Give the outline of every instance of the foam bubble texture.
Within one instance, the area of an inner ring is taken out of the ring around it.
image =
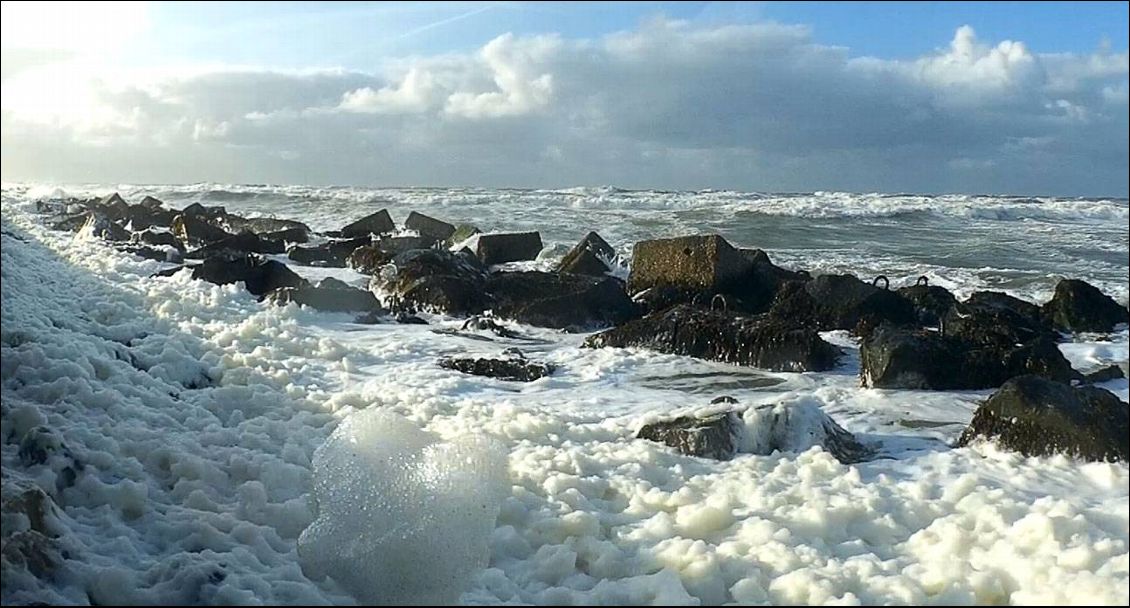
[[[488,543],[503,501],[510,489],[506,451],[494,441],[481,435],[468,435],[447,443],[398,415],[373,409],[352,414],[314,454],[314,490],[318,504],[318,517],[302,534],[297,545],[302,567],[312,577],[330,576],[366,604],[450,604],[458,600],[473,573],[485,566],[489,555]]]

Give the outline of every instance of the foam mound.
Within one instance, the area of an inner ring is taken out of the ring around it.
[[[485,566],[489,555],[488,543],[503,500],[509,493],[507,453],[496,441],[476,434],[447,443],[401,416],[373,409],[359,412],[346,419],[317,451],[314,460],[314,492],[318,505],[318,517],[299,537],[298,552],[303,570],[312,578],[329,576],[366,604],[450,604],[458,600],[473,573]]]

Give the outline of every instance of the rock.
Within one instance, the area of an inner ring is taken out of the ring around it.
[[[453,233],[450,237],[448,242],[453,245],[463,242],[475,235],[481,234],[481,230],[474,226],[469,224],[459,224]]]
[[[845,329],[853,330],[862,322],[876,324],[885,321],[896,324],[914,324],[917,318],[913,305],[895,293],[864,282],[852,275],[820,275],[803,284],[791,283],[788,287],[782,286],[770,308],[770,315],[797,323],[811,324],[821,330]]]
[[[91,212],[83,212],[78,214],[65,216],[49,221],[48,224],[53,230],[68,232],[76,232],[82,228],[91,216]]]
[[[633,294],[655,287],[670,287],[718,292],[723,292],[741,280],[751,267],[751,262],[719,235],[705,235],[640,241],[634,245],[631,271],[628,280],[628,291]]]
[[[1068,382],[1078,376],[1052,340],[1043,338],[1018,346],[982,344],[932,331],[897,327],[883,324],[860,344],[862,386],[875,388],[933,390],[966,390],[998,387],[1012,377],[1025,374],[1035,374],[1062,382]]]
[[[729,411],[701,417],[684,416],[670,420],[646,424],[636,433],[636,437],[662,443],[675,448],[683,454],[720,460],[730,460],[737,452],[739,443],[744,430],[744,424],[735,412]]]
[[[898,289],[896,293],[911,302],[914,307],[919,325],[937,327],[941,320],[951,307],[957,303],[956,297],[949,291],[942,287],[929,285],[925,282],[926,277],[921,277],[916,285]]]
[[[595,232],[590,232],[564,256],[556,268],[557,272],[598,276],[604,276],[610,269],[607,260],[612,260],[616,255],[615,249]]]
[[[1117,365],[1110,365],[1084,375],[1082,379],[1084,383],[1090,384],[1104,382],[1125,378],[1126,376],[1121,366]]]
[[[307,285],[295,287],[282,287],[269,292],[266,299],[276,304],[283,305],[292,302],[322,311],[335,312],[361,312],[381,314],[385,312],[377,299],[371,292],[351,287],[347,285],[341,286],[331,283],[327,284],[328,278],[316,287]]]
[[[1097,288],[1081,280],[1065,279],[1057,283],[1053,298],[1043,306],[1042,311],[1045,318],[1058,330],[1068,332],[1112,332],[1115,326],[1130,321],[1127,310]]]
[[[165,209],[166,207],[164,203],[155,197],[147,195],[140,201],[139,206],[152,210]]]
[[[429,325],[428,321],[420,317],[413,314],[409,314],[404,312],[400,312],[394,317],[397,324]]]
[[[818,444],[842,463],[849,464],[866,460],[874,455],[874,450],[864,445],[851,433],[840,426],[824,412],[815,400],[803,399],[750,408],[744,413],[745,431],[742,444],[742,451],[760,455],[770,455],[775,451],[803,452]]]
[[[346,240],[334,240],[312,247],[293,246],[288,251],[288,258],[303,264],[318,266],[335,267],[346,267],[348,256],[357,249],[372,242],[370,236],[364,236]]]
[[[0,571],[5,586],[14,579],[21,578],[22,570],[39,579],[48,579],[63,561],[61,549],[57,539],[60,529],[58,522],[58,509],[50,496],[36,485],[27,481],[13,481],[9,471],[5,471],[3,486],[0,492],[0,510],[3,514],[4,524],[0,540]]]
[[[263,217],[249,218],[241,218],[237,216],[228,216],[232,225],[229,230],[235,232],[247,230],[271,239],[286,240],[293,242],[304,242],[308,241],[310,230],[305,223],[295,220]]]
[[[346,258],[345,262],[346,266],[364,274],[377,275],[382,267],[390,263],[395,256],[395,254],[386,250],[375,244],[369,244],[354,249]]]
[[[942,317],[940,327],[942,334],[959,337],[970,342],[1004,348],[1009,348],[1041,337],[1056,338],[1055,332],[1041,317],[1039,308],[1032,304],[1004,294],[995,292],[977,292],[964,302],[957,303]]]
[[[607,277],[600,278],[583,275],[549,273],[537,271],[503,272],[490,275],[484,286],[494,299],[494,311],[496,315],[532,325],[575,331],[579,331],[619,324],[637,316],[636,307],[617,280]]]
[[[183,251],[183,246],[173,233],[168,231],[162,230],[147,229],[142,231],[134,233],[131,238],[132,242],[137,243],[143,243],[148,245],[161,246],[169,246]]]
[[[340,236],[347,238],[352,238],[372,235],[380,235],[395,232],[396,227],[391,217],[386,209],[382,209],[377,212],[364,217],[343,227],[340,231]]]
[[[499,359],[447,358],[439,360],[440,367],[457,371],[467,374],[490,377],[502,380],[528,382],[550,375],[557,367],[551,364],[529,362],[519,352],[517,356]]]
[[[183,261],[183,256],[179,250],[171,248],[159,248],[137,245],[122,245],[120,249],[130,254],[146,259],[162,262],[166,262],[179,263]]]
[[[430,237],[434,242],[446,242],[456,231],[456,226],[431,217],[412,211],[405,221],[405,227],[409,229],[414,230],[422,236]]]
[[[233,235],[221,228],[209,223],[201,213],[189,213],[183,212],[174,218],[171,225],[174,236],[182,243],[185,248],[199,248],[218,241],[229,238]]]
[[[120,242],[130,240],[131,236],[130,232],[112,221],[106,216],[93,212],[89,212],[84,223],[78,232],[78,238],[97,239]]]
[[[285,264],[272,260],[267,260],[255,255],[248,255],[239,257],[229,258],[219,256],[207,258],[204,262],[192,268],[192,278],[223,285],[243,281],[248,291],[254,295],[261,297],[276,289],[284,287],[300,287],[308,285],[307,281],[289,269]]]
[[[826,371],[834,367],[841,353],[839,349],[821,339],[814,329],[801,327],[767,315],[740,317],[728,312],[704,310],[686,305],[679,305],[662,312],[652,314],[590,337],[585,344],[592,347],[642,347],[664,353],[684,355],[780,371]]]
[[[266,240],[275,241],[286,243],[305,243],[309,241],[309,233],[307,229],[295,227],[277,231],[263,232],[252,231]]]
[[[397,312],[413,312],[418,309],[453,315],[477,314],[490,307],[492,300],[484,289],[486,277],[484,271],[473,256],[436,249],[422,249],[403,252],[392,259],[389,274],[377,276],[386,290],[394,294],[393,310]]]
[[[543,247],[539,232],[528,232],[524,233],[508,233],[486,234],[479,235],[475,248],[475,254],[482,263],[488,266],[516,261],[534,260]]]
[[[1017,451],[1027,456],[1039,456],[1061,453],[1091,461],[1130,459],[1130,406],[1108,391],[1092,386],[1074,387],[1034,376],[1021,376],[1007,382],[976,410],[972,420],[958,441],[958,446],[966,446],[978,437],[993,439],[1004,448]]]
[[[283,243],[278,241],[271,241],[251,232],[244,231],[226,238],[215,241],[186,253],[185,257],[191,259],[203,259],[219,255],[229,257],[252,253],[265,254],[279,254],[285,252],[285,247]]]

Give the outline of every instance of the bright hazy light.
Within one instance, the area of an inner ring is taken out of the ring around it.
[[[120,45],[123,41],[144,31],[149,25],[147,2],[126,1],[122,2],[3,2],[0,23],[2,34],[2,48],[7,49],[65,50],[78,52],[99,51]]]

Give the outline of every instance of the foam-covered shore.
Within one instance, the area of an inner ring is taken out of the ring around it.
[[[75,603],[349,603],[358,599],[330,580],[311,580],[299,565],[298,537],[317,515],[311,499],[313,454],[349,414],[371,408],[399,415],[448,442],[479,434],[508,452],[510,487],[489,540],[487,568],[475,574],[461,600],[468,603],[932,603],[1013,603],[1124,604],[1130,591],[1130,471],[1125,463],[1083,463],[1065,457],[1027,458],[986,445],[949,449],[983,393],[860,390],[852,341],[840,334],[828,336],[850,350],[846,364],[827,374],[766,373],[633,350],[580,350],[581,337],[521,327],[546,343],[522,348],[560,366],[558,374],[521,386],[461,375],[433,365],[441,354],[491,354],[510,343],[467,340],[431,332],[459,321],[433,317],[430,326],[356,326],[348,316],[259,303],[238,285],[216,286],[179,275],[149,278],[162,265],[40,227],[24,206],[5,203],[2,241],[4,482],[23,481],[42,487],[59,507],[51,522],[65,555],[50,578],[5,577],[5,603],[32,600]],[[725,463],[693,458],[631,436],[646,420],[699,407],[720,392],[749,404],[808,399],[881,450],[879,459],[846,467],[817,447],[799,454],[743,455]],[[1115,340],[1065,346],[1076,365],[1127,361],[1125,331]],[[21,460],[17,439],[41,424],[62,442],[42,464]],[[364,523],[367,513],[347,498],[332,511]],[[1124,380],[1107,384],[1126,400]],[[341,271],[340,278],[359,284],[364,278]],[[433,550],[437,560],[447,556],[441,540]]]

